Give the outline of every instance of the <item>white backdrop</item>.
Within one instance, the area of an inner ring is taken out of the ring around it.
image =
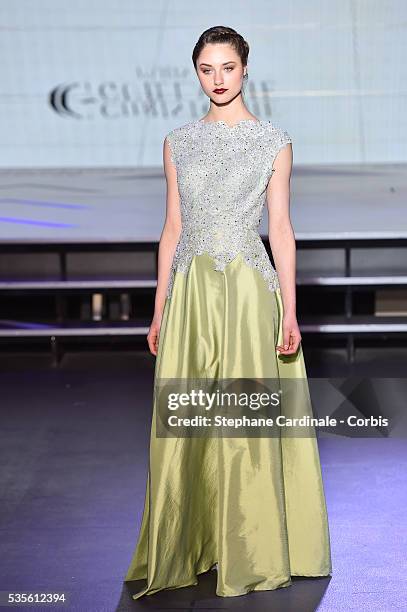
[[[406,0],[290,0],[212,1],[194,4],[188,0],[147,2],[138,0],[69,0],[2,0],[0,6],[1,35],[0,40],[0,167],[95,167],[160,166],[162,162],[162,141],[168,130],[205,115],[209,103],[201,91],[191,60],[192,47],[203,30],[214,25],[228,25],[241,32],[251,45],[246,101],[252,113],[262,119],[270,119],[288,131],[292,137],[296,164],[348,162],[406,162],[407,6]]]

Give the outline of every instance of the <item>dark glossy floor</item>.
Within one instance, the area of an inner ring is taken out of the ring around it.
[[[320,452],[329,513],[334,576],[320,579],[294,578],[292,587],[231,598],[220,598],[215,595],[216,571],[201,575],[197,586],[163,592],[134,601],[128,584],[122,583],[136,542],[144,502],[154,358],[145,352],[110,352],[66,353],[59,368],[51,368],[48,354],[0,354],[1,422],[1,545],[0,591],[26,592],[65,592],[68,599],[68,605],[38,606],[34,609],[62,609],[78,611],[150,610],[238,610],[292,612],[341,612],[356,611],[383,612],[405,609],[407,530],[405,516],[407,501],[405,477],[407,465],[407,444],[405,439],[320,438]],[[406,350],[384,348],[378,353],[360,350],[353,373],[386,376],[405,376]],[[340,352],[322,353],[305,350],[308,374],[346,376],[350,372]]]

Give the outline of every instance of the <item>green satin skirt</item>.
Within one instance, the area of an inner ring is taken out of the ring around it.
[[[133,599],[162,590],[198,584],[197,575],[207,571],[217,564],[217,595],[226,597],[289,586],[292,576],[327,576],[332,572],[329,529],[317,439],[313,437],[246,437],[156,438],[156,403],[154,399],[144,511],[137,544],[124,581],[145,580],[139,591],[132,595]],[[282,342],[282,301],[280,290],[270,291],[259,271],[248,266],[239,254],[222,272],[215,270],[210,255],[195,255],[187,274],[176,272],[171,297],[166,300],[161,326],[154,378],[275,378],[279,377],[306,378],[302,347],[292,356],[279,356],[274,347]],[[304,413],[312,411],[310,404],[304,408]]]

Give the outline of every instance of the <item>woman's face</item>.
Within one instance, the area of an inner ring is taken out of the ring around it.
[[[234,48],[229,44],[215,43],[217,44],[206,44],[198,57],[196,67],[199,80],[204,91],[209,98],[217,104],[228,102],[241,92],[243,81],[244,69],[240,58]]]

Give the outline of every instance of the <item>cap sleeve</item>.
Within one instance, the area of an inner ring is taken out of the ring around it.
[[[288,143],[292,143],[292,140],[288,132],[282,129],[278,129],[277,131],[276,138],[276,142],[277,146],[276,155],[280,150],[280,149],[287,145]]]
[[[280,150],[285,147],[288,143],[292,143],[292,139],[287,131],[279,127],[272,125],[271,128],[271,137],[268,144],[269,155],[268,156],[268,173],[270,178],[275,170],[275,168],[273,168],[274,162]]]
[[[174,130],[173,130],[167,134],[165,138],[168,144],[169,148],[171,161],[172,161],[174,165],[177,165],[177,146],[176,135]]]

